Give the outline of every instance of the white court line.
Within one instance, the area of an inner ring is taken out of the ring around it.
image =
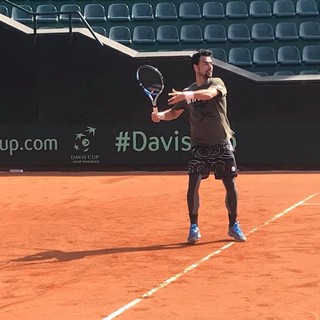
[[[144,294],[140,297],[133,300],[119,309],[101,320],[111,320],[115,318],[129,309],[155,293],[189,272],[196,268],[204,262],[215,256],[219,254],[223,251],[229,248],[237,242],[232,241],[213,252],[202,258],[193,264],[187,267],[181,272],[164,281]],[[267,221],[260,225],[254,228],[245,235],[249,235],[254,233],[263,227],[278,219],[297,207],[304,204],[307,201],[319,194],[320,193],[315,193],[298,202],[290,207],[279,213]]]

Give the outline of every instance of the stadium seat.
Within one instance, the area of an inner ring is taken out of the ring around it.
[[[108,12],[107,17],[108,21],[115,22],[121,21],[120,22],[126,21],[130,21],[130,14],[128,5],[124,3],[111,3],[108,8]]]
[[[294,40],[298,40],[298,30],[296,24],[293,22],[281,22],[277,24],[275,30],[275,38],[278,40],[283,40],[287,41]]]
[[[226,42],[227,40],[226,30],[224,26],[225,25],[217,24],[209,24],[208,26],[207,24],[204,30],[204,40],[207,42]]]
[[[251,35],[252,40],[257,41],[272,41],[275,39],[274,32],[272,25],[269,23],[257,23],[252,26],[252,30]]]
[[[164,43],[168,44],[173,43],[179,43],[179,32],[176,26],[174,25],[160,25],[157,29],[157,34],[156,39],[158,43]]]
[[[154,44],[156,40],[155,37],[155,33],[153,27],[149,26],[135,26],[133,30],[133,37],[132,39],[134,44]]]
[[[228,60],[230,64],[237,66],[251,66],[252,64],[252,60],[251,53],[249,49],[244,47],[234,47],[236,48],[231,48],[229,52],[229,58]]]
[[[156,4],[155,15],[156,19],[161,20],[176,20],[178,17],[177,10],[175,4],[171,2],[161,2]]]
[[[290,76],[294,75],[294,72],[290,71],[280,70],[282,71],[278,71],[274,72],[273,76]]]
[[[278,49],[278,51],[277,60],[279,64],[286,65],[300,65],[302,61],[301,59],[301,55],[299,50],[298,47],[294,46],[283,46]]]
[[[118,42],[125,45],[130,45],[132,42],[130,29],[126,26],[112,26],[109,31],[109,37],[110,39]]]
[[[212,52],[214,58],[224,62],[227,62],[227,56],[226,52],[223,48],[219,48],[215,47],[213,48],[209,48],[208,50],[212,51]]]
[[[58,18],[57,9],[55,5],[49,4],[39,4],[36,9],[36,13],[52,13],[49,15],[38,15],[37,14],[36,19],[38,22],[49,23],[53,23],[58,22]]]
[[[33,21],[33,16],[15,7],[12,8],[11,18],[16,21],[23,23],[32,23]],[[29,12],[33,12],[32,7],[29,5],[20,5],[20,7],[21,7],[29,11]]]
[[[61,12],[66,12],[79,11],[81,14],[81,9],[79,5],[75,4],[65,4],[61,6],[60,11]],[[59,21],[62,22],[69,22],[69,14],[65,13],[61,13],[59,16]],[[81,18],[76,14],[71,14],[71,18],[72,22],[80,22],[81,20]]]
[[[184,20],[200,20],[201,18],[201,11],[198,2],[182,2],[179,7],[179,17]]]
[[[243,1],[228,1],[226,5],[226,16],[229,18],[248,18],[248,10],[245,2]]]
[[[253,52],[253,63],[257,65],[271,66],[275,66],[277,63],[275,50],[271,47],[256,47]]]
[[[279,17],[290,17],[295,16],[295,8],[293,2],[290,0],[276,0],[273,5],[273,15]]]
[[[265,18],[270,17],[272,16],[271,7],[269,2],[265,0],[255,0],[251,2],[249,8],[249,14],[251,17],[258,18]]]
[[[7,7],[3,5],[0,5],[0,14],[7,16],[9,16],[9,11]]]
[[[149,21],[153,20],[154,16],[153,12],[153,8],[150,3],[146,3],[140,2],[142,3],[134,3],[132,7],[132,11],[131,16],[132,20],[137,21]]]
[[[101,26],[92,26],[93,31],[101,35],[106,36],[107,36],[107,33],[105,28]]]
[[[270,75],[266,72],[262,71],[257,71],[259,72],[255,72],[253,73],[259,76],[264,77],[266,77]]]
[[[308,40],[320,40],[320,23],[319,23],[316,21],[310,21],[308,22],[303,22],[300,24],[299,31],[299,36],[301,39]]]
[[[201,27],[198,25],[183,25],[181,28],[180,34],[180,38],[181,42],[186,43],[202,43],[203,41],[203,37]]]
[[[320,64],[320,45],[307,45],[309,46],[305,46],[302,51],[302,59],[305,64]]]
[[[210,2],[205,2],[203,5],[202,15],[204,19],[223,19],[225,18],[225,14],[223,5],[221,2],[217,1],[208,1]]]
[[[298,74],[303,75],[319,75],[320,73],[318,70],[303,70]]]
[[[107,20],[104,6],[100,4],[86,4],[84,8],[84,18],[89,22],[102,22]]]
[[[227,36],[229,41],[236,42],[246,42],[250,41],[251,37],[250,38],[250,33],[248,25],[244,23],[235,23],[237,24],[233,24],[229,25],[228,30],[228,34]]]
[[[300,16],[317,16],[319,15],[319,11],[317,3],[315,0],[298,0],[296,6],[296,14]]]

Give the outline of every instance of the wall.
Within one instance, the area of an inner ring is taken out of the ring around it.
[[[113,46],[110,40],[103,48],[93,39],[81,33],[75,33],[71,43],[69,36],[64,34],[41,34],[36,45],[32,34],[26,34],[1,23],[0,30],[2,52],[0,64],[0,169],[21,168],[28,170],[112,170],[117,168],[134,170],[173,169],[185,169],[189,149],[188,122],[185,116],[175,121],[155,124],[150,121],[151,106],[149,101],[137,84],[135,73],[138,66],[146,63],[154,65],[162,71],[167,86],[159,101],[159,109],[166,108],[167,93],[173,88],[181,89],[193,81],[193,75],[189,60],[191,53],[137,53],[132,50],[121,50],[122,46]],[[296,76],[294,81],[285,79],[276,81],[252,75],[238,68],[217,61],[215,71],[225,82],[228,88],[229,118],[236,133],[235,140],[238,163],[241,169],[320,169],[319,123],[320,119],[319,105],[320,79],[316,76]]]

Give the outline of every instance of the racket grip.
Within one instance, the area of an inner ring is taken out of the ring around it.
[[[158,108],[154,106],[153,109],[154,114],[157,115],[158,115]]]

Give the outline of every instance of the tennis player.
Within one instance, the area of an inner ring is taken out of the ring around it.
[[[198,222],[198,212],[200,203],[199,194],[200,181],[209,177],[210,172],[214,173],[215,179],[221,179],[226,191],[226,197],[225,201],[228,212],[229,226],[228,231],[228,235],[237,241],[246,241],[246,237],[243,233],[237,220],[237,210],[238,198],[235,178],[237,175],[237,168],[234,154],[234,150],[230,142],[231,137],[235,133],[231,130],[229,121],[227,117],[227,99],[226,101],[227,90],[223,81],[219,78],[213,77],[213,63],[211,51],[202,49],[196,52],[192,57],[191,62],[192,68],[195,74],[195,82],[182,91],[177,91],[173,89],[169,95],[168,104],[172,107],[162,112],[152,113],[151,118],[153,122],[158,122],[162,120],[169,121],[178,118],[184,111],[188,112],[190,122],[191,140],[191,157],[188,164],[189,180],[188,184],[187,199],[190,223],[190,228],[187,241],[190,243],[196,243],[201,237]]]

